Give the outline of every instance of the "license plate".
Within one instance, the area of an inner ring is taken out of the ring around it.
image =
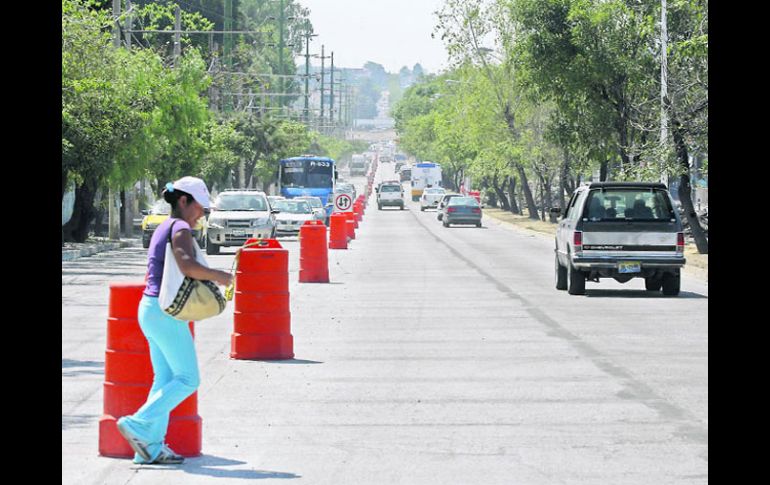
[[[618,269],[620,273],[637,273],[641,272],[641,266],[640,262],[619,262]]]
[[[246,236],[247,234],[248,233],[244,230],[233,230],[233,235],[236,236]]]

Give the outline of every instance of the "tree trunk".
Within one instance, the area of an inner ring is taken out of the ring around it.
[[[565,213],[567,199],[565,199],[565,194],[568,198],[571,193],[568,186],[569,162],[569,154],[566,148],[564,154],[563,161],[560,172],[559,185],[559,193],[558,200],[561,214]]]
[[[507,211],[510,210],[510,205],[506,196],[504,192],[500,186],[498,182],[498,176],[496,175],[492,178],[492,182],[491,186],[497,195],[502,209]]]
[[[600,181],[605,183],[608,179],[608,169],[609,161],[610,160],[606,159],[601,162],[600,167]]]
[[[96,192],[96,183],[93,181],[87,181],[75,190],[75,200],[72,218],[62,228],[63,239],[68,242],[85,242],[88,236],[90,223],[94,218],[96,214],[93,204]]]
[[[516,189],[517,181],[515,176],[509,176],[508,180],[510,192],[510,211],[515,214],[522,214],[516,202]]]
[[[542,214],[542,220],[545,221],[547,215],[546,210],[548,210],[552,207],[553,203],[552,195],[551,190],[552,178],[553,176],[545,178],[545,201],[543,205]]]
[[[528,183],[523,165],[517,163],[516,168],[518,172],[521,179],[522,190],[524,194],[529,214],[529,218],[536,220],[538,219],[537,205],[536,204]]]
[[[463,178],[464,174],[463,170],[457,170],[459,171],[455,172],[453,180],[454,186],[451,190],[458,191],[459,191],[460,184],[462,183]],[[466,188],[467,191],[470,188]]]
[[[701,254],[708,254],[708,240],[698,218],[692,201],[691,192],[691,186],[689,172],[689,161],[687,145],[682,132],[681,124],[671,109],[670,113],[672,125],[672,135],[675,146],[677,159],[684,173],[680,177],[680,182],[678,192],[680,201],[683,207],[685,216],[690,226],[697,250]]]
[[[127,229],[126,222],[127,199],[125,190],[119,190],[119,197],[121,206],[119,210],[119,232],[125,236]]]

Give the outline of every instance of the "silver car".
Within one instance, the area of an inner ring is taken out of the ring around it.
[[[301,226],[307,221],[317,220],[311,206],[306,200],[288,199],[277,201],[273,208],[279,211],[276,217],[276,235],[294,235],[298,234]]]
[[[220,193],[214,201],[206,226],[206,254],[218,254],[220,247],[242,246],[249,238],[274,238],[276,233],[275,216],[272,212],[266,196],[263,192],[252,190],[227,190]]]
[[[584,294],[586,280],[599,282],[599,278],[612,278],[621,283],[637,278],[645,278],[645,288],[649,291],[662,291],[664,295],[677,296],[680,290],[680,271],[686,261],[684,257],[684,235],[681,221],[665,185],[658,183],[630,182],[601,182],[579,187],[573,194],[558,227],[555,243],[555,272],[556,288],[577,296]]]
[[[334,193],[343,193],[347,194],[351,196],[352,200],[356,199],[357,194],[355,186],[351,183],[343,182],[338,182],[335,187]]]
[[[420,198],[420,208],[422,212],[427,208],[435,208],[438,206],[439,202],[446,193],[446,190],[442,188],[426,188],[423,192]]]
[[[315,218],[315,220],[326,221],[327,217],[327,212],[325,207],[322,201],[319,197],[309,196],[302,196],[298,197],[295,197],[291,200],[302,200],[307,201],[310,205],[313,211]]]

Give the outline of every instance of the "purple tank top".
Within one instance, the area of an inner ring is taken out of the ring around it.
[[[148,260],[146,286],[143,294],[152,297],[158,297],[164,268],[166,244],[168,241],[169,233],[172,223],[176,222],[173,226],[173,233],[175,234],[181,230],[190,230],[189,224],[183,220],[179,219],[168,218],[159,225],[154,232],[149,245],[148,254]]]

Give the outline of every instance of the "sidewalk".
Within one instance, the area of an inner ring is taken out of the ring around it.
[[[71,261],[83,257],[87,257],[99,253],[116,249],[130,247],[137,247],[141,245],[141,240],[138,238],[124,238],[118,241],[110,240],[106,238],[90,238],[84,243],[76,243],[66,242],[62,248],[62,261]]]

